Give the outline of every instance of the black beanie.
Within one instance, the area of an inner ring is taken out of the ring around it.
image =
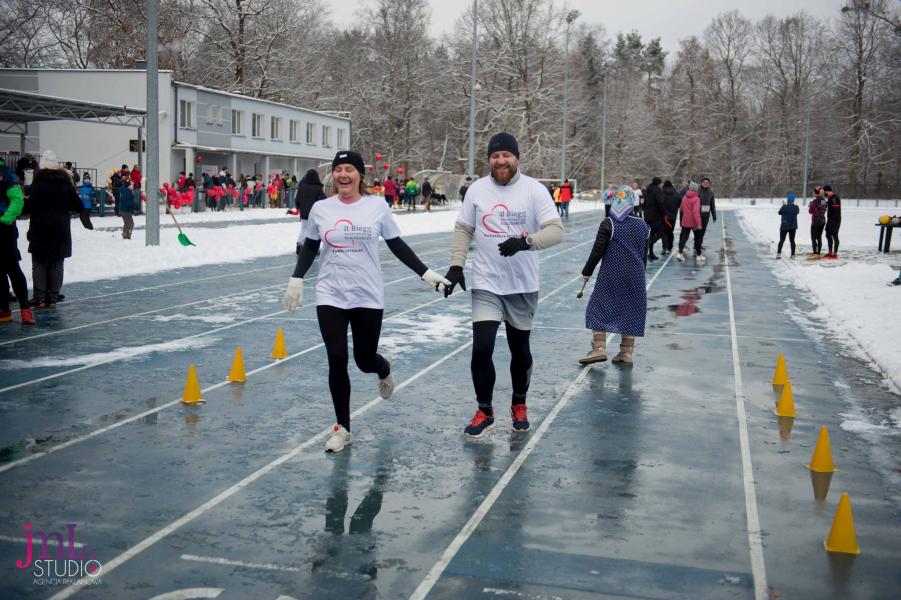
[[[656,186],[660,184],[661,184],[662,181],[660,177],[655,177],[652,179],[651,186]]]
[[[490,140],[488,146],[488,158],[495,152],[502,151],[508,151],[518,158],[519,158],[519,150],[517,141],[514,136],[508,133],[502,132],[494,135]]]
[[[833,191],[831,185],[825,185],[822,187],[822,191],[824,192],[828,192]]]
[[[361,176],[365,176],[365,165],[361,155],[351,150],[347,150],[343,151],[339,151],[335,156],[332,162],[332,171],[334,171],[337,166],[343,164],[349,164],[355,167],[360,172]]]

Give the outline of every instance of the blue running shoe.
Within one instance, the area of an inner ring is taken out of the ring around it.
[[[470,423],[464,430],[464,435],[473,438],[479,438],[486,432],[495,428],[494,417],[487,414],[480,409],[478,409]]]

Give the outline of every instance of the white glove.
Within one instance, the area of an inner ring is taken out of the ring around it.
[[[449,280],[430,269],[428,269],[421,277],[429,286],[439,292],[443,292],[446,287],[450,287],[451,283]]]
[[[286,310],[293,313],[297,308],[303,304],[303,294],[304,290],[302,278],[290,277],[287,289],[283,298],[283,304]]]

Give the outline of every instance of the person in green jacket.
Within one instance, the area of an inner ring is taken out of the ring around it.
[[[19,263],[22,258],[17,246],[18,232],[15,219],[21,214],[24,204],[22,189],[14,172],[0,158],[0,266],[5,283],[7,278],[20,305],[22,324],[34,324],[35,320],[28,304],[27,282]],[[12,317],[6,285],[0,291],[0,322],[12,322]]]
[[[405,195],[409,204],[409,209],[415,211],[416,198],[419,192],[419,189],[414,179],[413,178],[409,178],[406,184],[405,189]]]

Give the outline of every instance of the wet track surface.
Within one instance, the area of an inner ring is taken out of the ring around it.
[[[541,253],[542,291],[531,343],[535,366],[528,403],[532,433],[513,434],[506,405],[510,390],[506,344],[497,343],[496,430],[480,441],[465,441],[460,432],[475,409],[469,373],[469,294],[442,300],[383,249],[386,307],[380,349],[393,358],[399,389],[391,400],[378,400],[375,378],[351,369],[354,445],[339,455],[324,455],[325,428],[335,421],[327,387],[327,367],[312,304],[286,315],[279,303],[294,255],[87,284],[65,285],[66,300],[55,312],[39,311],[37,327],[23,331],[18,324],[0,329],[0,484],[3,496],[0,542],[0,598],[46,598],[67,588],[38,584],[31,568],[18,570],[26,519],[36,530],[57,531],[77,523],[78,539],[102,563],[101,583],[77,591],[76,598],[150,598],[177,590],[206,589],[183,597],[254,598],[404,598],[427,591],[434,598],[753,598],[765,574],[752,568],[748,529],[736,397],[736,355],[741,375],[766,581],[783,598],[891,598],[901,586],[897,437],[867,438],[840,430],[841,412],[898,404],[857,362],[826,341],[816,341],[784,311],[804,309],[803,299],[779,285],[728,211],[707,231],[708,264],[657,261],[648,266],[648,327],[630,371],[605,362],[585,370],[576,362],[590,347],[582,300],[576,300],[581,270],[600,217],[596,213],[572,216],[567,243]],[[827,554],[823,548],[841,491],[850,493],[862,556]],[[807,465],[821,424],[829,427],[837,472],[824,503],[815,500]],[[790,432],[778,427],[770,378],[779,351],[786,354],[798,411]],[[449,252],[449,233],[407,238],[428,265],[443,273]],[[189,362],[196,364],[207,403],[195,407],[178,404]],[[242,346],[249,382],[222,385],[236,346]],[[291,358],[277,362],[268,358],[277,328],[283,327]],[[729,262],[737,347],[733,354],[725,257]],[[482,517],[462,538],[461,531],[474,514]]]

